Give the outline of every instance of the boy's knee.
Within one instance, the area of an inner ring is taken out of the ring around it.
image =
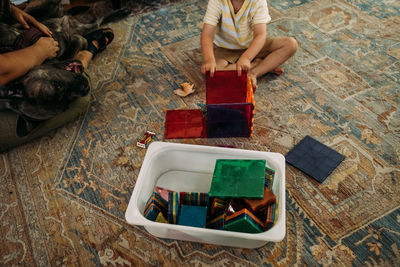
[[[291,37],[287,37],[285,41],[285,45],[290,53],[290,54],[294,54],[297,51],[299,44],[295,38]]]
[[[216,66],[219,68],[224,68],[228,66],[229,64],[230,63],[226,60],[222,59],[216,59]]]

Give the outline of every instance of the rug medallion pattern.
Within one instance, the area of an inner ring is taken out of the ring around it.
[[[399,6],[396,1],[334,0],[268,1],[272,19],[267,32],[272,36],[294,36],[301,45],[296,55],[283,65],[285,72],[281,77],[269,74],[260,78],[255,98],[256,106],[253,138],[199,139],[167,140],[171,142],[207,145],[232,145],[238,148],[286,153],[307,134],[344,154],[346,158],[324,183],[319,184],[291,166],[286,166],[287,232],[285,240],[255,249],[234,248],[157,238],[147,233],[144,228],[127,224],[124,215],[146,151],[137,147],[136,142],[146,130],[155,131],[157,140],[163,140],[165,110],[197,108],[196,104],[205,102],[204,78],[199,71],[201,61],[200,34],[207,1],[171,1],[111,25],[117,37],[110,46],[92,62],[88,70],[92,78],[92,102],[87,114],[44,137],[0,155],[0,230],[2,234],[0,265],[79,266],[204,266],[208,265],[251,266],[364,266],[368,265],[393,266],[400,263],[400,146],[400,114],[399,110],[400,88],[400,51]],[[171,92],[186,80],[195,83],[195,93],[183,99]]]

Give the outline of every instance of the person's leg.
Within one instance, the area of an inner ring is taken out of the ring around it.
[[[90,52],[86,50],[82,50],[78,52],[74,58],[75,59],[81,61],[82,64],[85,69],[88,67],[89,63],[93,57],[93,53]],[[94,44],[97,48],[98,46],[98,45],[97,41],[93,41]]]
[[[281,38],[273,38],[260,52],[257,56],[252,65],[249,74],[251,78],[254,90],[257,88],[257,78],[269,72],[279,74],[283,73],[283,69],[279,66],[296,53],[298,46],[298,42],[294,38],[290,37],[283,37]]]
[[[89,63],[97,53],[102,51],[110,44],[113,39],[114,36],[111,29],[100,29],[90,33],[86,36],[85,37],[88,41],[88,47],[86,50],[82,50],[77,53],[74,58],[75,59],[81,61],[84,68],[88,67]],[[93,46],[90,45],[92,44]]]
[[[243,52],[245,50],[231,50],[215,46],[214,49],[214,54],[216,61],[216,69],[219,70],[236,70],[236,63],[240,56]]]
[[[73,60],[76,61],[76,60],[80,62],[82,64],[83,68],[83,69],[87,69],[88,65],[89,67],[89,62],[93,59],[94,55],[93,53],[87,50],[81,50],[74,56]],[[74,70],[75,66],[76,63],[72,62],[65,69],[69,71]],[[92,42],[95,47],[98,48],[99,46],[98,42],[95,40],[92,41]]]
[[[93,59],[94,55],[93,53],[87,50],[81,50],[75,55],[74,59],[81,61],[84,68],[87,68],[89,64],[89,62]],[[96,49],[100,48],[99,47],[99,43],[97,40],[93,40],[92,42]],[[105,37],[107,45],[109,42],[109,41],[107,37]]]

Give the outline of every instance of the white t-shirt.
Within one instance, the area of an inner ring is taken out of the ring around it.
[[[235,14],[231,0],[209,0],[207,10],[204,19],[204,23],[216,26],[216,32],[214,42],[214,44],[220,47],[231,49],[247,49],[253,39],[254,24],[267,23],[271,21],[266,0],[245,0],[239,11]]]

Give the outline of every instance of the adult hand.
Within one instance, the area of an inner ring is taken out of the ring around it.
[[[249,59],[245,57],[241,56],[243,57],[240,57],[236,64],[236,68],[238,76],[241,76],[243,70],[244,71],[249,71],[250,69],[250,65],[251,63]]]
[[[46,35],[50,37],[52,36],[52,33],[48,27],[43,24],[39,22],[33,17],[22,10],[15,6],[11,5],[11,12],[16,20],[26,29],[29,29],[29,24],[33,25],[41,31]]]
[[[53,39],[54,38],[48,37],[41,37],[34,45],[38,50],[39,53],[43,53],[42,54],[45,59],[50,59],[56,57],[57,53],[57,52],[59,49],[58,42]]]
[[[216,67],[216,63],[215,60],[208,60],[206,61],[202,64],[201,69],[202,74],[206,74],[207,71],[210,71],[210,77],[213,77],[215,72]]]

